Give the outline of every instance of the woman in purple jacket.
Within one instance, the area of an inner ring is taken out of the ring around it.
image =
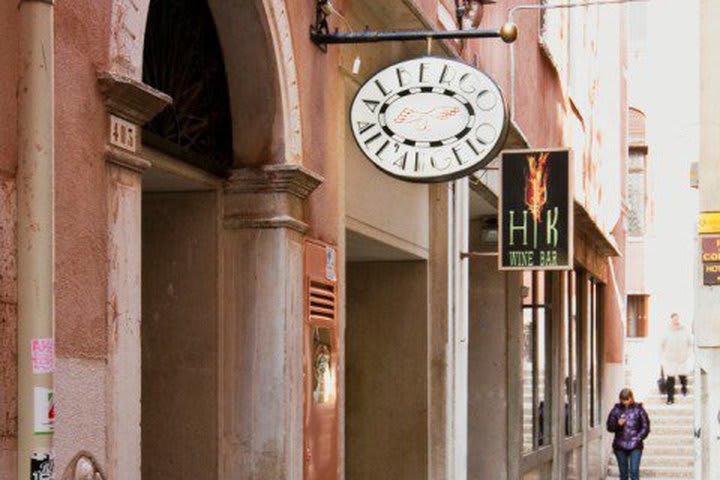
[[[650,433],[650,420],[642,404],[635,402],[632,390],[625,388],[619,394],[620,403],[614,406],[607,419],[607,430],[614,434],[613,448],[618,464],[621,480],[638,480],[644,440]]]

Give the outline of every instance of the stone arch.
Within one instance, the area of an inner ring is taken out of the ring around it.
[[[302,143],[299,96],[292,38],[285,0],[248,0],[240,3],[209,0],[224,55],[230,91],[231,111],[233,115],[233,147],[236,166],[257,166],[263,164],[302,164]],[[150,0],[113,0],[109,60],[109,71],[141,81],[143,52],[147,16]],[[254,79],[247,74],[254,71],[262,72]]]

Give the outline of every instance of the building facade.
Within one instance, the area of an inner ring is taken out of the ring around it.
[[[624,211],[627,111],[624,7],[546,10],[511,0],[476,6],[464,24],[496,29],[510,19],[519,25],[520,39],[511,47],[496,39],[318,47],[310,41],[308,29],[318,16],[315,1],[219,1],[122,0],[61,2],[28,1],[0,6],[0,102],[6,115],[0,122],[0,329],[0,479],[26,478],[52,443],[56,478],[73,478],[77,471],[96,471],[105,479],[224,478],[273,479],[541,479],[604,478],[609,447],[602,425],[623,381],[624,299]],[[458,58],[487,72],[505,92],[511,119],[505,149],[567,147],[574,151],[574,270],[567,272],[500,272],[497,267],[498,162],[462,180],[428,185],[406,183],[385,175],[366,161],[351,135],[347,113],[355,92],[376,70],[398,61],[428,54]],[[447,0],[354,0],[327,6],[331,29],[458,29],[454,2]],[[37,388],[58,407],[54,430],[38,439]]]
[[[699,0],[700,70],[699,134],[698,203],[699,209],[695,283],[695,336],[696,432],[696,478],[712,478],[720,473],[720,462],[717,457],[720,450],[720,429],[717,414],[720,409],[720,397],[718,393],[720,385],[720,331],[717,326],[718,288],[715,281],[706,283],[703,278],[706,261],[703,257],[703,238],[715,236],[717,225],[707,229],[703,228],[703,216],[720,211],[720,199],[718,195],[720,185],[718,144],[715,125],[718,121],[718,113],[715,107],[720,102],[719,91],[716,87],[720,74],[717,64],[717,52],[713,46],[718,39],[716,20],[720,6],[711,1]]]
[[[627,167],[627,182],[628,186],[627,301],[628,314],[626,355],[631,382],[641,396],[656,390],[655,381],[659,375],[659,345],[666,331],[671,313],[677,312],[685,325],[692,326],[694,318],[694,286],[695,266],[687,260],[693,256],[696,238],[697,192],[692,189],[689,177],[692,163],[698,159],[699,58],[699,36],[696,32],[684,36],[682,42],[669,45],[662,33],[671,24],[696,25],[698,15],[697,2],[691,2],[680,13],[666,5],[637,4],[630,7],[629,24],[629,42],[630,58],[628,72],[629,110],[629,161]],[[683,63],[660,81],[649,66],[661,63],[669,48],[682,52]],[[685,94],[673,102],[662,100],[663,92],[670,85],[678,86]]]

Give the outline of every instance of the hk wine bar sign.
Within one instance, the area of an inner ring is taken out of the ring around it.
[[[504,270],[552,270],[571,269],[573,260],[573,214],[572,159],[570,150],[504,151],[501,158],[501,181],[499,236],[499,269]]]

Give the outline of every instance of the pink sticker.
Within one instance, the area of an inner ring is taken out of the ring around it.
[[[55,370],[54,341],[53,338],[39,338],[31,340],[32,360],[33,374],[39,374],[50,373]]]

